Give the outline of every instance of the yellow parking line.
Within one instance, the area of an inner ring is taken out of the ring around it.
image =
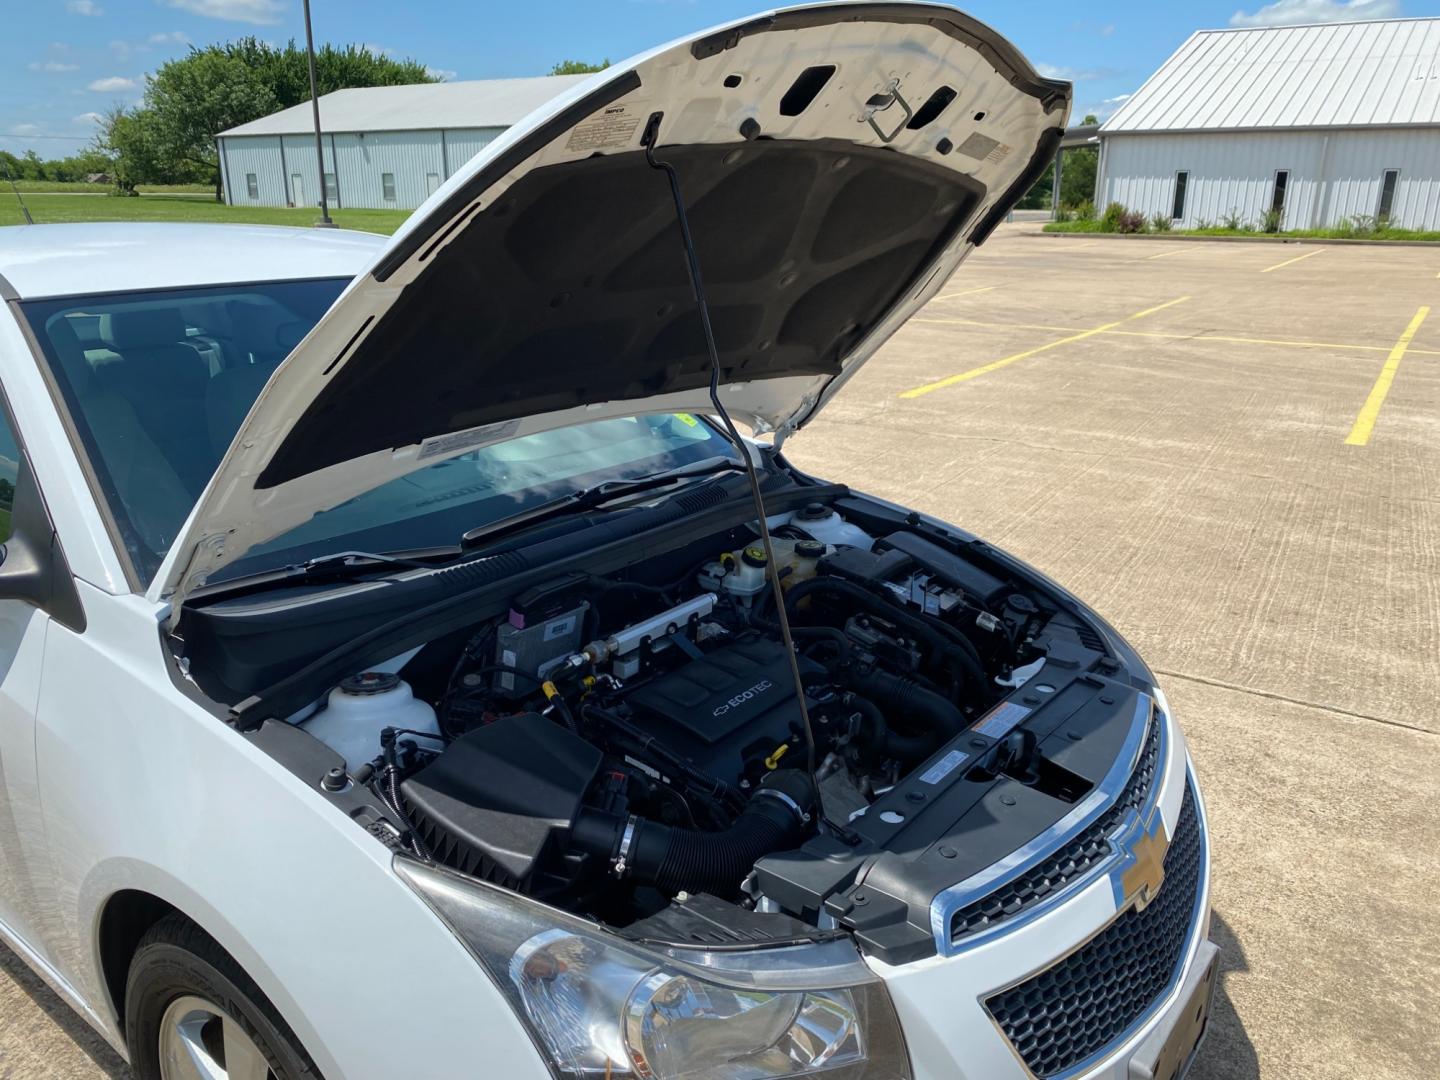
[[[1171,332],[1106,330],[1107,335],[1170,340],[1189,340],[1347,351],[1390,352],[1390,346],[1286,339],[1270,339],[1212,334],[1203,331],[1183,332]],[[1046,324],[1018,323],[999,323],[959,318],[937,318],[915,317],[911,321],[917,323],[972,326],[982,328],[1009,330],[1042,330],[1069,333],[1081,332],[1084,328]],[[1409,348],[1406,353],[1412,355],[1440,356],[1440,350]]]
[[[1345,441],[1346,445],[1367,445],[1379,414],[1402,359],[1411,341],[1430,312],[1429,306],[1421,306],[1391,351],[1370,393]]]
[[[1262,273],[1268,273],[1277,270],[1294,263],[1314,256],[1322,253],[1324,249],[1317,249],[1307,253],[1284,261],[1266,268],[1260,271]]]
[[[947,300],[965,296],[988,292],[998,288],[998,286],[983,287],[960,291],[935,297],[934,300]]]
[[[1191,297],[1185,296],[1144,310],[1115,321],[1003,358],[985,365],[908,390],[900,394],[901,398],[913,398],[969,380],[1063,345],[1079,341],[1112,329],[1130,321],[1136,320],[1186,301]]]
[[[1185,252],[1193,249],[1187,248],[1181,248],[1153,255],[1142,257],[1146,260],[1152,260],[1167,257]]]

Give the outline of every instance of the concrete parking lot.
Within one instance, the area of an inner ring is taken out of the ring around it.
[[[1155,666],[1186,729],[1209,805],[1215,856],[1215,935],[1224,947],[1224,974],[1214,1025],[1195,1078],[1432,1078],[1440,1074],[1440,927],[1434,913],[1440,873],[1440,474],[1440,309],[1440,250],[1060,238],[1023,223],[1006,226],[789,448],[800,466],[957,522],[1047,571],[1103,612]],[[0,1078],[125,1077],[124,1066],[7,953],[0,950]]]

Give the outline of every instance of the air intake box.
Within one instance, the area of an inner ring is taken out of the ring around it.
[[[601,755],[597,748],[542,716],[521,713],[475,729],[454,740],[441,756],[400,784],[401,797],[421,837],[441,863],[468,874],[539,896],[568,883],[577,868],[566,865],[565,843],[584,796],[600,769]]]

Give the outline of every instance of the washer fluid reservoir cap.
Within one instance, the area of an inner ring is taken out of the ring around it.
[[[764,567],[767,562],[766,555],[763,548],[756,546],[749,546],[744,549],[741,554],[742,561],[747,565],[754,567]]]
[[[398,674],[387,672],[372,672],[358,673],[348,677],[339,684],[339,688],[342,693],[355,696],[368,696],[386,693],[398,687],[401,681]]]
[[[794,549],[796,555],[805,558],[817,559],[826,555],[826,545],[819,540],[797,540]]]

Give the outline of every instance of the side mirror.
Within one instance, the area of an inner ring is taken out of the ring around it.
[[[0,547],[0,600],[18,600],[46,611],[59,622],[79,632],[84,630],[86,622],[83,607],[26,455],[21,451],[10,516],[10,535]]]

